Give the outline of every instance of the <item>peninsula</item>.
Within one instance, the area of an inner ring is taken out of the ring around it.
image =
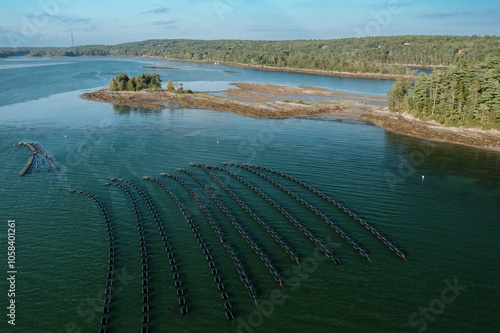
[[[264,118],[284,118],[305,116],[332,115],[355,117],[366,121],[393,133],[410,136],[433,141],[443,142],[496,151],[500,151],[500,132],[495,130],[483,130],[475,128],[455,127],[446,127],[434,121],[427,122],[418,120],[408,113],[402,113],[390,112],[388,107],[377,105],[383,98],[378,97],[341,94],[315,87],[290,87],[286,86],[240,83],[235,83],[233,88],[224,92],[223,97],[204,93],[181,93],[166,90],[114,91],[108,89],[82,94],[81,98],[89,100],[110,103],[118,105],[156,109],[164,109],[168,103],[174,103],[186,108],[206,109],[230,112],[246,116]],[[323,98],[315,100],[319,95]]]

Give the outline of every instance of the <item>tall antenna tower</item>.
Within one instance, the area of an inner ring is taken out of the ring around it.
[[[74,40],[73,33],[71,33],[72,43],[73,48],[74,46]]]

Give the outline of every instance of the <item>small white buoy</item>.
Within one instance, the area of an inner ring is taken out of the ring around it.
[[[219,140],[217,140],[217,144],[219,144]]]
[[[422,181],[424,181],[425,177],[425,175],[422,175]]]
[[[67,138],[67,135],[64,135],[65,138]]]

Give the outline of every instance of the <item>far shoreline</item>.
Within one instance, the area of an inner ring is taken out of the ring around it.
[[[358,72],[344,72],[314,69],[283,67],[277,67],[261,65],[239,63],[237,62],[228,62],[209,60],[181,59],[157,57],[158,56],[141,56],[137,58],[168,61],[175,62],[194,63],[226,66],[236,68],[246,68],[256,70],[293,73],[306,74],[324,76],[339,77],[363,79],[386,80],[396,80],[400,78],[415,79],[419,76],[413,75],[385,74],[380,73]],[[428,67],[419,67],[419,69],[434,69],[433,65]],[[417,68],[413,65],[404,65],[410,68]]]
[[[283,72],[324,76],[349,78],[358,79],[389,80],[395,81],[400,78],[415,79],[419,76],[413,75],[387,74],[363,72],[344,72],[314,69],[301,68],[283,67],[277,67],[251,64],[247,64],[235,62],[222,62],[211,60],[179,59],[154,56],[129,56],[125,55],[119,56],[111,56],[107,55],[103,56],[96,55],[98,56],[43,56],[39,57],[25,56],[17,56],[1,58],[0,59],[6,59],[10,58],[23,57],[35,59],[42,58],[67,59],[82,58],[115,58],[146,59],[184,63],[193,63],[213,65],[221,65],[236,68],[246,68],[255,70],[279,72]],[[443,68],[445,67],[433,66],[426,67],[414,65],[401,65],[410,68],[415,68],[427,70],[431,70],[437,68]],[[178,68],[168,68],[168,70],[175,70]]]
[[[281,119],[304,116],[333,115],[355,117],[366,121],[389,132],[430,141],[448,143],[496,152],[500,152],[500,131],[471,128],[447,127],[434,122],[425,122],[414,118],[407,114],[403,115],[391,112],[387,108],[350,99],[348,95],[343,95],[341,100],[329,100],[318,103],[309,103],[298,100],[280,100],[280,95],[295,95],[299,97],[305,95],[315,95],[321,92],[322,88],[307,87],[293,88],[284,86],[253,84],[237,84],[233,85],[238,88],[226,91],[227,98],[203,93],[185,94],[172,93],[167,91],[155,92],[142,91],[138,92],[115,92],[105,88],[95,92],[82,94],[81,98],[88,100],[126,106],[147,108],[160,110],[165,108],[165,103],[174,103],[186,108],[206,109],[233,113],[251,117],[275,119]]]

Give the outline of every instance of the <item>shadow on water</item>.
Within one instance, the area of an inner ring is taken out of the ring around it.
[[[500,153],[450,144],[430,141],[403,136],[388,132],[386,132],[386,138],[387,142],[395,147],[391,154],[386,156],[388,162],[396,172],[411,172],[415,173],[426,174],[426,170],[432,170],[434,176],[443,177],[456,177],[464,179],[469,179],[472,183],[485,190],[490,191],[498,190],[500,187]]]

